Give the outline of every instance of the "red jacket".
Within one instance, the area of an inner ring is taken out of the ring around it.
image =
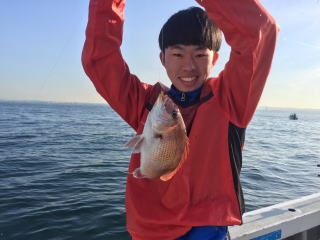
[[[201,98],[198,103],[186,108],[181,108],[182,114],[190,129],[189,136],[190,144],[189,155],[184,165],[172,179],[166,182],[156,179],[136,179],[129,175],[127,181],[126,198],[127,220],[127,229],[135,240],[172,240],[184,234],[193,226],[221,226],[241,224],[244,209],[243,198],[239,177],[242,162],[241,149],[244,139],[244,131],[254,113],[270,70],[277,34],[277,28],[274,20],[256,0],[197,0],[206,10],[209,16],[224,33],[226,40],[231,47],[230,58],[224,69],[217,78],[208,79],[201,92]],[[142,132],[152,99],[159,92],[160,84],[151,85],[140,82],[136,76],[131,74],[120,52],[124,18],[123,13],[125,0],[90,0],[89,18],[82,58],[84,69],[101,95],[110,105],[138,134]],[[129,172],[139,166],[139,154],[132,154]]]

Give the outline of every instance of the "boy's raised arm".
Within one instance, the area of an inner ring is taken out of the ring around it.
[[[246,127],[253,115],[263,90],[268,75],[271,67],[272,58],[274,53],[276,40],[278,29],[274,19],[266,11],[257,0],[195,0],[205,8],[207,13],[214,23],[223,31],[226,41],[231,47],[231,51],[230,58],[224,69],[220,74],[221,86],[219,89],[223,89],[223,94],[218,93],[224,108],[229,115],[232,122],[240,127]]]
[[[124,19],[123,13],[125,5],[125,0],[90,0],[88,24],[86,30],[86,39],[83,50],[82,57],[82,63],[85,71],[93,83],[96,89],[100,94],[122,118],[126,121],[135,129],[137,129],[140,116],[144,108],[146,92],[149,85],[141,83],[136,76],[131,75],[127,65],[123,59],[120,50],[120,46],[122,42],[123,25]]]

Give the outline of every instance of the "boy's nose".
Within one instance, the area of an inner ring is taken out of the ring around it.
[[[183,64],[183,70],[187,71],[191,71],[196,69],[196,65],[194,59],[191,57],[185,57]]]

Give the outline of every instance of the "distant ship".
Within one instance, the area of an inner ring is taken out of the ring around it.
[[[290,113],[289,119],[292,120],[298,120],[298,118],[296,114],[297,113],[292,113],[291,115]]]

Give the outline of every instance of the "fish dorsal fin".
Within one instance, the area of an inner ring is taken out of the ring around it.
[[[144,138],[143,137],[142,135],[137,135],[135,136],[129,140],[126,144],[126,146],[132,149],[133,149],[133,153],[140,153],[141,151],[141,147],[143,143]]]

